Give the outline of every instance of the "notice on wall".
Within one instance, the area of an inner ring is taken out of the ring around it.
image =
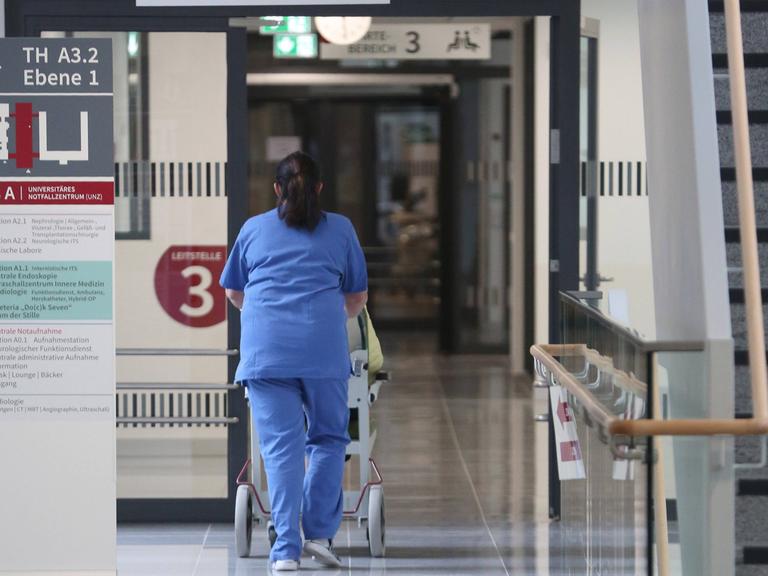
[[[0,145],[0,299],[0,419],[113,418],[114,360],[112,302],[113,253],[112,104],[111,43],[103,40],[37,40],[3,39],[0,61]]]
[[[341,45],[326,43],[321,45],[320,58],[327,60],[352,59],[364,60],[483,60],[491,58],[491,24],[473,23],[427,24],[420,23],[408,24],[378,24],[374,22],[368,33],[360,42],[349,45]]]

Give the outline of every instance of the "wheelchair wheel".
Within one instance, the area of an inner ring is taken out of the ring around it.
[[[385,529],[384,498],[383,487],[380,485],[370,487],[367,532],[370,556],[378,558],[384,557],[386,552]]]
[[[250,554],[253,526],[253,502],[251,492],[249,486],[239,485],[236,495],[235,516],[235,532],[236,550],[238,557],[243,558],[248,557]]]

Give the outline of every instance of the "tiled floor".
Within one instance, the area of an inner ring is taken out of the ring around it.
[[[546,518],[546,429],[533,422],[534,412],[546,410],[546,400],[534,400],[529,379],[511,377],[505,359],[492,357],[444,357],[411,349],[408,354],[389,354],[388,368],[394,372],[393,380],[374,407],[379,433],[375,455],[385,479],[387,555],[383,560],[369,558],[364,531],[354,523],[344,523],[336,541],[346,565],[339,571],[319,570],[309,559],[301,566],[303,574],[498,575],[548,575],[549,523]],[[120,576],[176,575],[195,576],[267,574],[267,534],[256,530],[251,559],[236,558],[231,525],[198,525],[194,526],[124,526],[119,529],[118,563]]]

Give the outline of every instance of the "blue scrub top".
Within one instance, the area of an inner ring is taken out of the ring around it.
[[[245,223],[232,249],[220,280],[221,287],[245,292],[241,321],[240,361],[236,374],[236,382],[261,378],[317,378],[348,379],[350,372],[344,294],[367,291],[367,270],[364,256],[352,223],[344,216],[325,212],[315,231],[288,227],[279,217],[276,209],[250,219]]]

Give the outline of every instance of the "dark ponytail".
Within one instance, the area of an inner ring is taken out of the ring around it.
[[[295,152],[281,161],[277,168],[276,175],[276,182],[279,186],[281,193],[278,203],[278,213],[280,217],[289,226],[293,228],[304,228],[312,231],[317,227],[322,215],[319,199],[319,187],[321,183],[320,170],[314,159],[303,152]]]

